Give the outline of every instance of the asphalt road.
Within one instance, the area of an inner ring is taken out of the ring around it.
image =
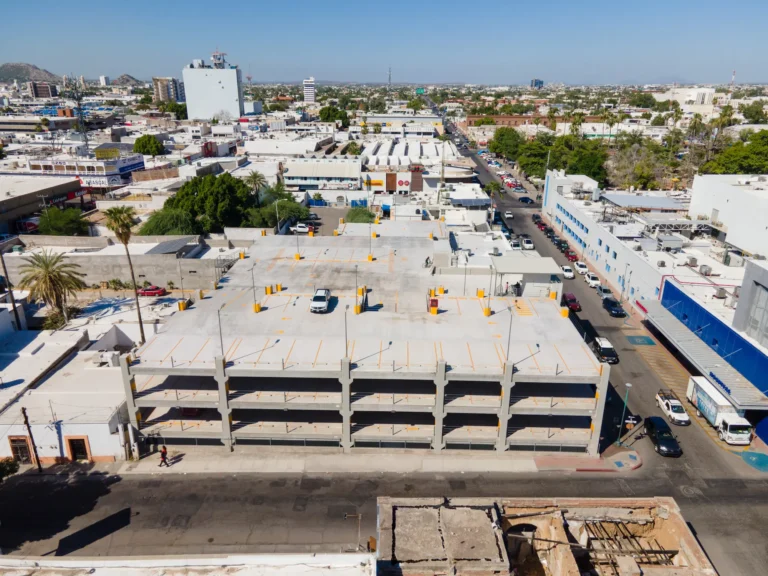
[[[641,335],[639,319],[632,320],[613,318],[602,308],[602,302],[594,289],[589,287],[578,273],[575,279],[565,281],[564,291],[575,294],[583,309],[571,317],[579,329],[586,329],[588,343],[596,335],[608,338],[619,353],[620,363],[611,367],[611,391],[602,433],[608,443],[618,437],[626,383],[632,384],[628,400],[628,412],[643,417],[662,414],[655,402],[655,394],[665,386],[653,368],[647,364],[626,336]],[[751,468],[737,454],[720,448],[697,424],[686,427],[675,427],[674,431],[684,452],[682,457],[667,464],[674,469],[683,471],[689,466],[718,477],[758,478],[766,476]],[[559,265],[571,264],[543,233],[534,226],[530,215],[540,212],[540,205],[525,205],[516,200],[521,194],[511,193],[501,195],[497,202],[497,210],[503,214],[510,210],[515,217],[511,220],[504,218],[507,227],[517,234],[528,233],[534,242],[536,250],[543,256],[553,257]],[[644,456],[644,469],[658,465],[662,457],[655,453],[648,439],[635,440],[630,438],[629,443]],[[479,178],[483,185],[493,180],[501,182],[477,155],[470,151],[464,154],[472,157],[477,165]],[[535,188],[528,183],[523,182],[533,198],[536,193]]]
[[[361,529],[362,541],[376,534],[376,496],[545,497],[631,497],[674,496],[688,522],[723,576],[763,574],[768,558],[764,527],[768,511],[768,483],[763,480],[739,480],[705,477],[700,469],[690,468],[682,472],[666,461],[642,474],[622,476],[547,473],[510,476],[481,474],[412,476],[381,474],[359,477],[345,475],[320,477],[248,475],[183,475],[59,478],[54,476],[11,478],[0,490],[0,544],[4,553],[30,555],[128,555],[296,552],[335,552],[353,550],[357,542],[357,521],[344,519],[344,514],[362,514]]]

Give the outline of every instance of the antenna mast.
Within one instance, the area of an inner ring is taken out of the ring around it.
[[[734,90],[735,81],[736,75],[736,70],[733,70],[732,75],[730,86],[730,94],[732,94]]]
[[[388,72],[388,86],[387,88],[389,94],[391,91],[391,67],[389,67]]]

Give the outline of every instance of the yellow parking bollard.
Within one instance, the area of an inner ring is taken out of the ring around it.
[[[372,238],[375,239],[377,238],[377,234],[376,232],[372,232]]]
[[[439,314],[438,313],[438,307],[430,307],[430,314],[435,315]]]
[[[282,285],[283,284],[279,283],[277,284],[276,285],[276,292],[281,292],[282,290]]]
[[[271,285],[267,285],[266,287],[265,285],[265,292],[267,295],[271,295],[273,292],[272,286]]]
[[[261,230],[261,236],[266,236],[267,234],[266,230]]]
[[[253,312],[255,313],[259,313],[261,310],[261,304],[259,303],[254,303],[253,306]]]
[[[433,288],[429,288],[429,294],[430,298],[434,298],[435,294],[435,289]]]
[[[344,218],[339,218],[339,224],[344,224]]]
[[[179,311],[185,311],[186,309],[186,302],[184,301],[179,301],[178,303],[178,307]]]
[[[333,231],[333,235],[338,237],[339,233],[338,229],[334,229]]]
[[[484,289],[477,289],[477,293],[476,294],[478,298],[484,298]]]
[[[429,234],[429,239],[432,240],[433,240],[433,234],[431,231]]]
[[[561,307],[560,312],[561,316],[564,318],[568,318],[569,316],[569,309],[566,307]]]
[[[373,256],[372,254],[368,254],[367,258],[368,262],[372,262],[373,260]]]
[[[485,307],[483,310],[484,316],[489,317],[491,316],[492,312],[490,307]]]
[[[440,286],[438,289],[438,294],[443,295],[445,294],[445,290],[444,286]]]
[[[358,315],[360,314],[362,310],[362,306],[361,304],[357,304],[358,305],[355,305],[354,312],[357,316]]]
[[[245,252],[243,251],[242,250],[239,254],[239,259],[245,259]]]
[[[301,255],[299,253],[295,253],[294,255],[294,259],[298,261],[301,259]]]

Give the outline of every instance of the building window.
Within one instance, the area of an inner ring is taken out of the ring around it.
[[[658,296],[660,291],[658,287],[656,287],[655,290],[655,296]]]
[[[612,257],[614,260],[617,259],[617,253],[618,252],[614,251],[613,250]]]
[[[607,253],[611,252],[610,251],[610,247],[607,245],[606,244],[605,251]]]
[[[634,297],[635,289],[633,286],[630,290],[630,295]]]
[[[602,239],[598,239],[598,246],[602,246],[603,242]]]

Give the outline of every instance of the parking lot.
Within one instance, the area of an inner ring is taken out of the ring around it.
[[[322,236],[333,236],[333,231],[338,227],[339,219],[344,217],[349,209],[348,207],[339,208],[326,206],[327,207],[309,207],[311,213],[317,214],[320,219],[313,221],[307,221],[307,223],[312,223],[317,229],[315,234]]]

